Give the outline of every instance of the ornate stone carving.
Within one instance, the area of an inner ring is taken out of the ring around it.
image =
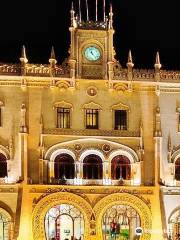
[[[87,109],[97,109],[101,110],[102,108],[102,106],[98,104],[93,102],[88,102],[90,103],[84,104],[82,108]]]
[[[90,86],[89,88],[88,86],[87,93],[90,97],[93,97],[97,95],[97,90],[94,86]]]
[[[108,152],[111,150],[111,146],[108,144],[103,144],[102,149],[103,151]]]
[[[120,102],[121,103],[116,104],[112,106],[111,107],[112,110],[124,110],[129,111],[129,106],[126,105]]]
[[[54,105],[55,109],[57,107],[68,108],[72,108],[73,107],[72,104],[64,101],[59,101],[61,102],[55,102]]]

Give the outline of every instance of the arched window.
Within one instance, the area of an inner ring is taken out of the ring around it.
[[[114,180],[118,180],[122,178],[125,180],[129,180],[131,175],[131,168],[130,161],[126,156],[122,155],[117,155],[119,156],[115,156],[112,160],[111,167],[111,178]]]
[[[179,181],[180,181],[180,158],[178,158],[175,163],[175,179]]]
[[[68,154],[67,154],[64,153],[57,156],[56,157],[54,161],[54,175],[55,179],[64,179],[62,178],[70,179],[74,179],[75,175],[75,170],[74,159]]]
[[[139,215],[136,211],[135,209],[130,206],[126,205],[115,205],[108,209],[107,210],[103,216],[102,227],[103,236],[103,240],[111,239],[114,240],[118,239],[121,240],[127,240],[140,239],[135,237],[135,230],[136,228],[141,226],[140,216]]]
[[[12,238],[12,232],[13,228],[12,227],[12,223],[11,219],[9,215],[4,209],[0,209],[0,239],[7,240],[13,239]]]
[[[0,178],[3,178],[7,176],[7,160],[4,154],[0,153]]]
[[[180,238],[180,210],[178,210],[174,212],[170,219],[169,224],[169,239],[175,240],[179,240]]]
[[[62,205],[55,206],[48,211],[45,218],[45,225],[46,239],[49,240],[66,240],[64,239],[71,240],[79,239],[83,240],[84,232],[84,219],[82,214],[78,209],[71,205],[67,204],[60,204]]]
[[[103,170],[102,163],[102,159],[98,156],[94,154],[91,154],[89,155],[84,158],[83,165],[83,178],[86,179],[102,179],[102,174]]]

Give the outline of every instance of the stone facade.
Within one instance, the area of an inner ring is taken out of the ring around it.
[[[5,64],[0,64],[0,107],[1,115],[0,138],[0,152],[6,159],[6,163],[0,164],[1,168],[7,166],[7,176],[0,177],[0,213],[8,224],[8,230],[5,229],[4,239],[33,240],[42,240],[46,239],[44,223],[46,214],[50,208],[62,204],[70,204],[80,210],[84,218],[84,239],[95,240],[105,239],[102,230],[102,219],[107,210],[115,205],[131,206],[139,216],[143,233],[138,239],[144,240],[177,239],[177,232],[174,228],[174,214],[179,211],[180,205],[179,182],[176,163],[179,157],[180,95],[180,72],[161,70],[159,54],[157,53],[154,69],[148,70],[135,69],[130,51],[128,57],[127,68],[122,68],[120,64],[114,57],[113,37],[114,31],[112,23],[113,12],[111,10],[107,22],[100,23],[96,22],[81,23],[77,21],[72,8],[70,29],[71,39],[70,57],[61,66],[57,64],[53,48],[48,65],[37,65],[28,63],[25,47],[23,47],[20,63],[15,65]],[[62,154],[70,155],[74,162],[74,178],[61,182],[56,175],[55,165],[56,157]],[[95,155],[102,160],[102,176],[97,179],[86,179],[84,173],[84,159],[90,155]],[[129,159],[130,171],[129,176],[125,179],[113,179],[112,160],[118,156],[123,156]],[[68,128],[57,127],[57,108],[69,109],[69,116],[70,120]],[[86,109],[94,109],[98,111],[98,127],[94,129],[87,129],[86,120]],[[127,112],[126,129],[115,129],[115,110]],[[100,52],[100,57],[94,61],[89,60],[84,53],[88,47],[95,47]]]

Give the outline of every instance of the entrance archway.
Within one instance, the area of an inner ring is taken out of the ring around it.
[[[82,214],[84,223],[83,240],[86,240],[90,234],[90,225],[91,219],[92,209],[89,203],[79,196],[68,192],[56,192],[58,193],[53,193],[46,196],[39,201],[36,205],[33,212],[32,224],[33,230],[33,239],[36,240],[43,240],[47,239],[46,236],[47,232],[45,226],[45,220],[47,216],[47,213],[52,209],[54,209],[54,206],[60,206],[60,208],[64,208],[64,206],[68,206],[66,210],[62,210],[60,214],[55,216],[58,222],[60,217],[61,219],[61,216],[69,216],[65,219],[70,222],[70,216],[67,214],[69,208],[75,212],[78,211]],[[52,221],[52,228],[54,228],[53,225],[54,224]],[[71,232],[71,228],[66,230],[70,230],[70,234]],[[70,215],[73,215],[72,212]],[[65,239],[61,239],[59,240],[63,240]],[[62,219],[59,220],[62,221]],[[71,208],[72,205],[72,209]]]
[[[45,223],[46,239],[49,240],[73,240],[79,239],[83,240],[84,238],[84,219],[82,214],[77,208],[72,205],[66,204],[62,204],[55,206],[48,211],[45,217]]]
[[[150,240],[151,236],[150,232],[152,227],[152,218],[151,211],[147,205],[139,198],[135,196],[128,193],[114,193],[116,194],[111,194],[107,196],[102,199],[95,205],[94,210],[95,213],[97,217],[96,224],[97,239],[110,240],[119,240],[118,238],[107,238],[109,237],[108,235],[106,239],[104,236],[105,228],[104,222],[104,218],[108,212],[109,211],[113,210],[115,207],[115,211],[118,206],[123,209],[127,209],[133,212],[132,215],[136,216],[136,219],[133,224],[135,227],[136,223],[138,227],[139,223],[142,229],[146,229],[146,233],[145,231],[142,236],[140,236],[139,240]],[[127,211],[123,210],[120,211],[125,214],[124,215],[124,222],[125,224],[121,226],[125,229],[125,226],[127,226],[127,219],[128,219],[126,215]],[[119,213],[120,221],[121,224],[122,217]],[[124,231],[125,234],[128,231]],[[120,240],[121,240],[123,239],[121,237]],[[113,221],[112,224],[114,224]]]
[[[115,205],[107,209],[103,217],[102,222],[103,240],[133,240],[135,237],[135,230],[136,228],[141,226],[140,219],[140,217],[136,210],[130,206],[126,205],[122,205],[118,204],[120,205]]]
[[[179,208],[174,211],[172,213],[169,218],[169,223],[168,221],[169,227],[169,238],[173,240],[177,240],[180,239],[180,208]]]
[[[13,224],[12,219],[9,213],[5,210],[1,208],[0,209],[0,239],[7,240],[12,240],[13,236]]]

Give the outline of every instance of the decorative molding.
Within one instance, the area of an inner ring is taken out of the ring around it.
[[[3,107],[4,106],[4,102],[0,101],[0,107]]]
[[[72,104],[65,101],[59,101],[61,102],[56,102],[53,104],[54,108],[60,107],[63,108],[73,108],[73,105]]]
[[[174,151],[171,155],[171,163],[175,163],[176,161],[180,156],[180,149],[178,149]]]
[[[93,102],[90,102],[85,104],[81,107],[84,109],[95,109],[102,110],[102,106],[98,104]]]
[[[112,130],[98,130],[90,129],[92,130],[87,129],[83,130],[67,129],[56,129],[52,128],[54,129],[44,129],[43,132],[44,135],[66,135],[73,136],[71,135],[80,136],[87,136],[85,137],[92,136],[97,136],[104,137],[104,136],[112,138],[121,138],[119,137],[126,138],[140,138],[140,134],[139,131],[130,131]]]
[[[10,160],[10,152],[8,148],[3,146],[4,145],[0,145],[0,153],[1,153],[5,156],[7,160]]]
[[[126,105],[120,102],[119,103],[112,106],[111,107],[112,110],[123,110],[130,111],[129,106]]]
[[[87,95],[91,97],[95,97],[97,94],[97,88],[93,86],[91,86],[87,88]]]

